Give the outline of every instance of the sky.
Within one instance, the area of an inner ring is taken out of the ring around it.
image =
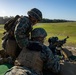
[[[35,8],[39,8],[37,9],[41,10],[42,14],[43,14],[43,18],[52,19],[60,19],[71,20],[75,20],[76,22],[76,0],[0,0],[0,16],[4,16],[2,17],[6,16],[10,17],[8,16],[22,15],[27,16],[27,13],[30,9]]]

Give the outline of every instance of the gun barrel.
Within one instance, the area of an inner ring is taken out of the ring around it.
[[[65,41],[70,37],[68,36],[63,40]]]
[[[58,41],[58,46],[60,46],[61,47],[64,43],[65,45],[66,41],[69,37],[68,35],[65,39],[61,40]]]
[[[68,39],[70,37],[68,36],[65,38]]]

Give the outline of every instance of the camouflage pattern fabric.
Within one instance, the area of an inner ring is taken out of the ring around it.
[[[44,67],[41,69],[46,69],[55,73],[58,73],[60,70],[60,66],[58,58],[53,56],[52,52],[51,51],[47,46],[43,45],[42,46],[43,48],[40,52],[40,56],[41,60],[45,63],[41,65]],[[18,69],[13,68],[13,70],[11,70],[7,71],[5,75],[21,75],[21,74],[25,75],[26,75],[26,72],[25,71],[27,70],[22,68],[25,67],[28,68],[22,64],[21,63],[20,61],[20,67],[22,65],[24,67],[21,68],[16,68]],[[40,71],[34,70],[33,69],[28,67],[29,71],[31,72],[30,75],[43,75],[40,73],[36,73]],[[32,61],[33,59],[28,60],[30,59],[26,59],[29,61]],[[33,51],[36,52],[37,55],[37,51]],[[37,56],[36,58],[34,57],[32,57],[35,58],[36,60]],[[22,63],[24,61],[25,62],[23,59]],[[30,57],[30,55],[27,56]],[[22,57],[21,55],[22,59],[24,56]],[[39,66],[34,66],[37,67]],[[29,75],[28,73],[27,75]],[[32,51],[31,50],[31,52],[32,52]],[[39,51],[38,50],[38,52],[39,52]],[[21,59],[21,58],[20,57],[20,59]],[[39,60],[39,59],[38,58],[38,60]],[[19,63],[19,62],[18,61],[18,63]],[[30,62],[30,63],[31,63],[32,62]],[[32,64],[33,66],[33,63]],[[18,66],[18,65],[17,64],[17,66]],[[30,69],[31,69],[31,70],[30,71]],[[14,74],[12,74],[12,73],[13,73]],[[20,74],[19,74],[19,73],[20,73]]]
[[[55,73],[57,73],[61,70],[60,69],[59,59],[53,55],[51,51],[48,47],[44,45],[43,48],[41,55],[42,59],[44,62],[44,69],[49,69],[47,70],[51,71]]]
[[[36,57],[37,56],[37,51],[34,50],[34,51],[30,50],[30,52],[28,52],[29,55],[26,56],[25,54],[28,54],[26,53],[28,50],[26,51],[26,47],[25,50],[22,50],[21,54],[19,56],[17,60],[16,65],[21,65],[26,67],[30,67],[30,64],[32,64],[32,70],[34,70],[38,75],[41,75],[41,73],[38,73],[38,72],[41,72],[37,70],[40,70],[42,68],[42,69],[48,69],[50,71],[54,72],[54,73],[58,73],[60,71],[60,64],[59,64],[59,59],[57,57],[54,56],[49,48],[46,46],[45,45],[42,45],[43,49],[40,51],[40,59],[39,59],[39,57]],[[39,62],[39,60],[42,60],[44,64],[41,65],[44,66],[43,68],[36,65],[36,66],[34,65],[36,61],[39,65],[41,62]],[[36,55],[33,57],[32,53],[34,52],[34,53],[36,53]],[[27,59],[28,61],[27,62],[25,61],[27,57],[28,59]],[[38,60],[35,61],[34,58],[36,59],[38,59]],[[29,59],[29,57],[31,58]],[[32,63],[32,61],[34,62]],[[26,64],[28,64],[28,66]],[[33,67],[33,65],[35,66]],[[39,53],[39,50],[38,53]],[[31,52],[31,55],[30,52]],[[29,62],[29,61],[31,61]],[[33,61],[34,60],[34,61]],[[26,63],[25,63],[26,62]],[[38,68],[37,68],[38,67]],[[40,69],[39,69],[40,68]]]
[[[42,73],[43,66],[43,62],[40,56],[41,55],[41,51],[39,51],[33,50],[35,51],[31,50],[24,48],[21,52],[17,59],[16,58],[15,65],[19,65],[17,66],[21,65],[25,67],[27,67],[35,72],[39,75],[43,74]]]
[[[14,32],[16,41],[18,44],[20,48],[22,48],[28,44],[28,41],[29,37],[28,39],[29,33],[30,32],[32,31],[32,24],[28,18],[29,17],[24,16],[24,17],[18,19],[18,22],[15,28],[15,31]]]
[[[28,13],[28,15],[33,17],[39,21],[42,19],[42,13],[39,9],[35,8],[31,9],[30,11],[28,11],[27,15]]]
[[[5,75],[38,75],[33,73],[25,67],[15,66],[13,67],[4,74]]]
[[[31,32],[31,36],[32,38],[39,37],[46,37],[47,35],[46,31],[44,30],[46,29],[40,28],[36,28]]]

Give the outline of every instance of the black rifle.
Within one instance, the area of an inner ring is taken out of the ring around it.
[[[48,39],[49,45],[50,50],[54,53],[52,54],[56,54],[61,55],[61,52],[63,44],[65,44],[67,39],[70,37],[68,36],[62,40],[58,40],[58,37],[52,37],[51,39],[51,37]]]
[[[67,39],[70,37],[68,35],[66,38],[62,40],[58,40],[57,43],[57,47],[60,47],[64,45],[62,44],[65,44]]]

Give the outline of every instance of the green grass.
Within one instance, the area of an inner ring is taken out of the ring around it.
[[[58,39],[63,39],[67,36],[69,36],[69,39],[68,39],[66,44],[69,45],[76,46],[76,22],[67,22],[63,23],[42,23],[38,24],[35,26],[33,27],[35,28],[40,27],[44,28],[47,32],[48,36],[47,35],[47,39],[50,37],[54,36],[58,36],[60,38]]]
[[[2,49],[1,42],[2,44],[2,39],[4,30],[3,26],[5,25],[0,25],[0,49]]]
[[[67,45],[76,46],[76,22],[67,22],[63,23],[39,23],[34,26],[34,28],[40,27],[44,28],[47,32],[48,36],[46,38],[46,42],[48,39],[48,38],[53,36],[57,36],[60,38],[58,39],[63,39],[67,36],[69,36],[69,39],[68,39],[66,44],[64,45]],[[2,48],[1,45],[2,39],[1,39],[3,35],[4,29],[3,30],[3,25],[0,25],[0,50]],[[46,43],[49,44],[47,42]]]

